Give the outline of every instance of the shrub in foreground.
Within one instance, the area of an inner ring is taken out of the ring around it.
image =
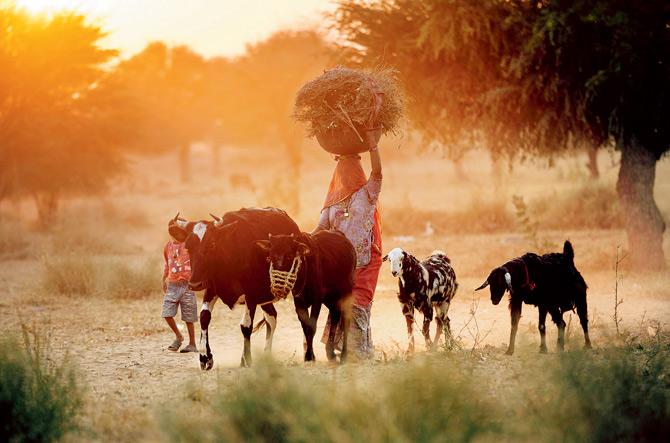
[[[24,342],[22,347],[14,338],[3,338],[0,342],[0,416],[2,417],[0,431],[0,441],[14,442],[51,441],[58,440],[68,432],[76,428],[76,418],[81,406],[82,393],[77,385],[74,372],[67,362],[57,363],[50,359],[43,339],[38,333],[30,334],[24,327]]]

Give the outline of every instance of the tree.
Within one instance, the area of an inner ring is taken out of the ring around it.
[[[217,66],[212,71],[209,83],[217,85],[215,94],[219,96],[214,107],[217,113],[211,121],[221,122],[221,129],[231,140],[243,144],[263,142],[283,147],[289,160],[288,174],[292,179],[286,183],[291,185],[288,211],[295,214],[299,209],[299,181],[302,158],[301,151],[304,132],[291,118],[291,114],[296,92],[304,83],[322,72],[331,58],[331,48],[316,31],[283,31],[273,34],[268,39],[247,47],[245,55],[227,62],[218,59]]]
[[[108,179],[122,168],[122,159],[117,149],[118,143],[127,131],[108,119],[118,104],[112,91],[99,85],[106,74],[103,66],[116,56],[116,51],[99,48],[98,43],[106,35],[99,27],[87,24],[81,15],[65,13],[48,18],[38,18],[10,7],[2,7],[0,11],[0,165],[0,200],[9,197],[34,197],[42,224],[50,223],[56,216],[60,199],[67,195],[103,190]]]
[[[662,243],[665,224],[652,196],[656,163],[670,148],[670,128],[665,121],[670,110],[670,2],[659,0],[632,2],[621,0],[486,0],[475,2],[464,0],[381,0],[370,3],[343,1],[334,17],[336,27],[348,41],[354,58],[378,58],[401,69],[411,98],[410,115],[414,123],[427,134],[448,141],[481,141],[494,152],[511,156],[541,155],[552,156],[584,145],[599,146],[612,141],[622,156],[617,188],[626,224],[633,265],[638,268],[660,269],[665,266]]]
[[[114,73],[115,81],[133,100],[133,107],[137,117],[138,137],[130,144],[129,149],[142,153],[156,153],[171,150],[177,150],[179,160],[181,181],[186,182],[191,180],[190,145],[205,138],[210,125],[207,101],[211,88],[206,81],[207,61],[184,45],[170,48],[161,42],[153,42],[135,56],[119,64]]]

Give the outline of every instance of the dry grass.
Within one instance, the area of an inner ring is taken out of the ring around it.
[[[308,132],[311,136],[334,128],[355,126],[359,128],[368,127],[370,122],[375,126],[382,126],[383,133],[396,130],[404,110],[404,98],[399,88],[396,73],[392,68],[382,68],[371,70],[364,70],[336,67],[307,83],[297,92],[293,117],[298,121],[308,123]],[[375,95],[378,90],[384,95],[379,113],[375,116]]]

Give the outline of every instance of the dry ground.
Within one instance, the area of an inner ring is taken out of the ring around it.
[[[54,356],[71,355],[88,387],[85,425],[96,432],[82,437],[104,440],[154,440],[161,437],[154,415],[163,407],[180,408],[187,383],[202,383],[205,390],[217,381],[234,382],[246,372],[238,367],[243,343],[238,324],[241,313],[217,304],[210,332],[216,369],[202,374],[195,355],[173,353],[165,350],[172,338],[160,315],[161,293],[141,298],[117,298],[101,292],[89,297],[60,295],[44,291],[41,282],[44,271],[41,256],[59,252],[52,234],[28,232],[33,250],[24,259],[0,261],[0,322],[3,334],[15,333],[22,322],[51,332]],[[244,206],[272,204],[282,206],[282,197],[275,185],[293,179],[282,175],[282,157],[279,152],[258,161],[258,152],[232,148],[226,150],[224,172],[212,179],[207,151],[201,149],[194,154],[195,181],[186,188],[170,177],[177,176],[172,157],[137,161],[130,176],[118,182],[110,195],[100,200],[78,200],[65,207],[66,223],[112,236],[113,245],[122,245],[117,254],[94,253],[136,263],[160,255],[167,219],[179,210],[188,218],[205,217],[209,211],[222,212]],[[413,231],[398,237],[384,237],[384,250],[400,245],[422,257],[437,247],[450,254],[461,285],[450,311],[453,332],[461,337],[465,347],[490,345],[489,354],[499,371],[535,356],[538,348],[537,310],[524,309],[515,357],[502,356],[509,332],[509,314],[505,306],[491,306],[487,292],[473,293],[491,268],[528,249],[527,239],[517,232],[452,236]],[[436,154],[414,157],[406,146],[400,151],[388,146],[382,207],[401,207],[410,201],[412,207],[448,210],[468,205],[473,201],[510,200],[511,194],[520,193],[527,197],[552,196],[578,186],[583,177],[583,159],[562,161],[552,170],[529,166],[517,167],[512,175],[504,175],[502,184],[493,184],[488,159],[480,154],[469,156],[465,165],[466,179],[457,177],[451,165]],[[363,383],[385,369],[385,361],[402,359],[406,341],[404,322],[395,295],[396,283],[384,266],[373,309],[373,336],[377,349],[376,361],[338,369],[324,362],[323,346],[316,345],[318,363],[302,368],[302,332],[289,302],[277,304],[279,315],[273,355],[282,365],[299,367],[307,373],[330,373],[346,382],[353,375]],[[571,238],[576,251],[576,262],[589,285],[589,306],[594,346],[603,347],[613,343],[614,272],[612,268],[617,245],[625,245],[625,233],[617,229],[539,233],[558,248],[565,238]],[[620,308],[624,328],[645,330],[652,320],[666,326],[670,320],[670,274],[634,275],[624,270],[618,291],[624,301]],[[313,227],[333,163],[310,145],[303,167],[301,209],[296,218],[305,231]],[[670,163],[666,160],[659,167],[656,195],[664,214],[670,213]],[[581,347],[583,338],[575,314],[569,314],[569,347]],[[605,183],[613,183],[617,172],[608,153],[601,156]],[[257,189],[233,187],[227,178],[232,174],[247,174]],[[33,216],[28,203],[9,208],[26,220]],[[262,355],[263,332],[252,339],[255,359]],[[555,350],[556,329],[548,325],[550,352]],[[467,321],[474,302],[476,323]],[[670,258],[670,240],[665,236],[666,255]],[[319,322],[320,335],[326,314]]]

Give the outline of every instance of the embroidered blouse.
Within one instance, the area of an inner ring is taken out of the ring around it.
[[[352,243],[357,255],[357,268],[368,265],[371,257],[371,248],[373,247],[372,230],[374,223],[374,214],[381,189],[382,177],[372,174],[366,184],[359,189],[346,199],[322,210],[317,229],[336,229],[342,232]]]

